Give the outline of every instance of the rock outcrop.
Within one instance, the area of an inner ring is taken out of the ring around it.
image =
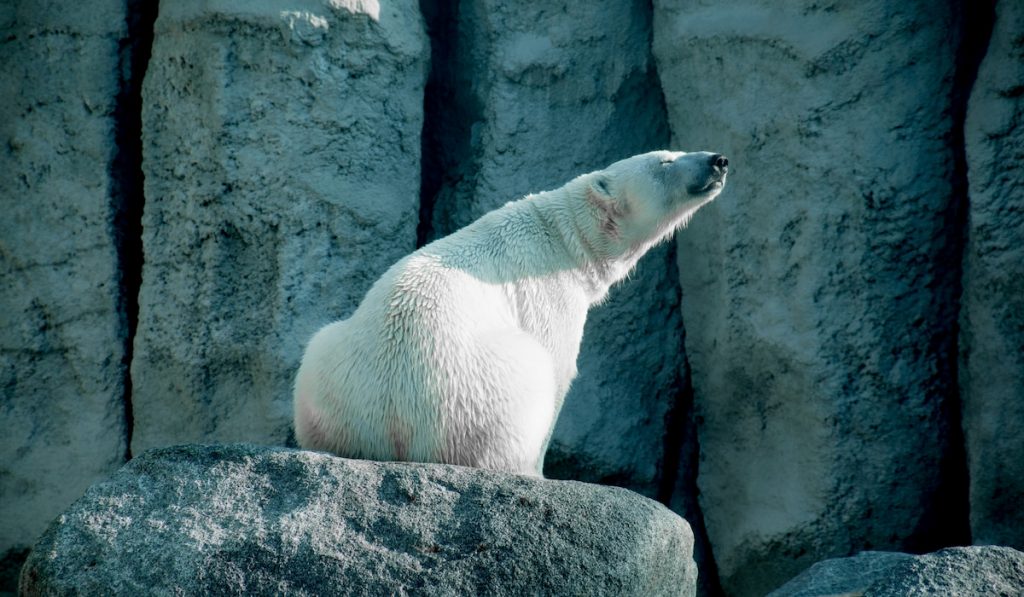
[[[956,311],[959,244],[956,150],[951,146],[960,24],[951,6],[922,1],[897,3],[874,1],[840,6],[807,1],[780,6],[764,0],[702,5],[674,0],[655,0],[654,46],[675,146],[712,146],[731,157],[730,185],[715,203],[701,211],[678,243],[687,354],[692,370],[701,457],[698,483],[707,530],[726,593],[759,596],[819,559],[861,549],[930,549],[967,539],[962,519],[966,508],[955,399]]]
[[[970,197],[961,312],[961,361],[960,374],[963,422],[970,472],[971,535],[975,543],[1009,545],[1024,550],[1024,417],[1024,193],[1024,4],[1005,0],[997,3],[994,31],[971,94],[965,128]]]
[[[162,4],[144,89],[145,263],[132,374],[135,385],[133,450],[194,440],[284,442],[291,424],[291,382],[306,341],[320,326],[350,314],[376,277],[415,246],[420,180],[419,152],[429,48],[416,2],[291,2],[288,9],[240,0],[185,1]]]
[[[20,589],[25,596],[65,593],[127,595],[147,593],[217,594],[488,595],[578,595],[601,594],[694,595],[696,572],[692,559],[692,535],[685,521],[659,504],[627,490],[567,481],[550,481],[459,467],[354,461],[311,452],[240,445],[157,448],[133,460],[108,481],[96,484],[49,528],[25,564]]]
[[[767,597],[820,597],[826,595],[862,595],[866,597],[922,597],[938,595],[961,596],[1013,597],[1024,594],[1024,553],[1007,547],[958,547],[918,556],[903,553],[881,552],[863,552],[853,557],[832,559],[818,563],[772,593]]]
[[[561,6],[511,4],[496,0],[464,0],[460,2],[425,2],[435,41],[435,68],[428,97],[432,119],[428,124],[423,218],[429,218],[431,229],[422,231],[425,240],[452,232],[489,211],[526,194],[558,187],[572,178],[637,153],[664,147],[668,140],[664,107],[650,51],[651,15],[643,1],[627,0],[599,3],[571,3]],[[579,374],[565,402],[545,464],[549,475],[615,483],[654,497],[658,493],[665,440],[664,419],[675,404],[681,381],[682,350],[678,287],[671,262],[671,247],[662,247],[645,257],[632,280],[611,290],[608,302],[590,312],[579,359]]]
[[[97,2],[4,2],[0,7],[0,115],[0,325],[0,533],[0,559],[8,563],[7,552],[22,553],[44,529],[46,524],[94,482],[116,470],[124,462],[126,445],[125,396],[127,324],[123,302],[118,219],[127,197],[118,163],[121,151],[116,140],[120,106],[117,99],[127,86],[128,34],[124,1],[105,0]],[[8,581],[0,578],[0,591]]]

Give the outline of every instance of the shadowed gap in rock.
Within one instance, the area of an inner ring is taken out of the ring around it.
[[[694,557],[700,572],[698,576],[698,594],[702,597],[718,597],[724,594],[719,582],[715,561],[707,535],[698,499],[697,475],[699,466],[699,452],[696,415],[694,411],[694,396],[689,362],[684,351],[683,360],[678,384],[679,388],[675,403],[666,415],[665,426],[664,466],[657,499],[670,508],[674,507],[690,524],[694,537]]]
[[[424,120],[421,138],[421,165],[420,203],[416,245],[418,249],[434,239],[437,233],[433,226],[433,212],[437,196],[446,180],[453,148],[460,145],[457,134],[461,128],[451,126],[456,117],[453,63],[458,32],[457,19],[459,3],[434,0],[420,0],[420,9],[425,21],[431,47],[430,71],[424,94]]]
[[[944,456],[940,473],[948,490],[937,492],[935,498],[938,502],[931,525],[932,533],[927,530],[917,537],[919,545],[910,546],[912,551],[924,552],[951,545],[971,545],[969,518],[969,482],[959,389],[958,353],[960,297],[962,293],[963,260],[966,243],[968,210],[969,206],[966,151],[964,130],[968,100],[993,30],[995,18],[995,0],[985,0],[971,8],[958,4],[961,33],[952,92],[952,126],[950,142],[954,157],[954,169],[951,174],[952,196],[944,216],[947,239],[939,263],[948,264],[953,282],[950,296],[944,297],[946,329],[937,335],[937,341],[946,344],[935,353],[945,356],[939,366],[947,382],[948,394],[944,397],[943,414],[949,426],[947,452]]]
[[[143,260],[142,233],[142,215],[144,203],[144,177],[142,167],[142,84],[151,54],[154,25],[160,5],[156,0],[128,0],[126,4],[127,36],[119,41],[119,87],[114,115],[115,154],[110,165],[111,195],[115,246],[119,277],[118,304],[124,342],[122,362],[124,397],[125,460],[130,460],[133,423],[131,364],[135,332],[137,328],[139,307],[138,296],[141,284]]]

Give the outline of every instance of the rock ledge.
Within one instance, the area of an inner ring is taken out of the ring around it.
[[[239,444],[218,446],[189,445],[152,450],[131,461],[108,481],[97,483],[50,526],[25,564],[20,587],[24,595],[77,593],[126,595],[146,593],[221,594],[490,594],[598,594],[695,595],[696,569],[692,559],[693,538],[688,524],[660,504],[626,490],[569,481],[543,480],[452,466],[356,461],[311,452]]]

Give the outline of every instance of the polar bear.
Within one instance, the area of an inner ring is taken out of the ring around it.
[[[375,283],[350,318],[324,326],[309,342],[296,377],[294,392],[295,437],[301,447],[353,458],[447,463],[542,476],[544,455],[561,405],[577,371],[576,362],[588,309],[605,297],[611,285],[626,276],[646,251],[684,226],[698,209],[715,198],[725,185],[729,161],[719,153],[655,151],[627,158],[601,170],[579,176],[558,189],[530,195],[492,211],[461,230],[425,246],[397,262]]]

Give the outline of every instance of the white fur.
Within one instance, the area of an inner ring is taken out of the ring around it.
[[[357,458],[441,462],[540,475],[551,430],[576,371],[576,359],[589,306],[603,299],[611,285],[629,272],[648,248],[667,238],[722,189],[708,165],[711,153],[650,152],[617,162],[606,169],[578,177],[561,188],[511,202],[453,234],[421,248],[394,265],[375,283],[351,318],[325,326],[310,340],[295,383],[295,431],[300,446]]]

